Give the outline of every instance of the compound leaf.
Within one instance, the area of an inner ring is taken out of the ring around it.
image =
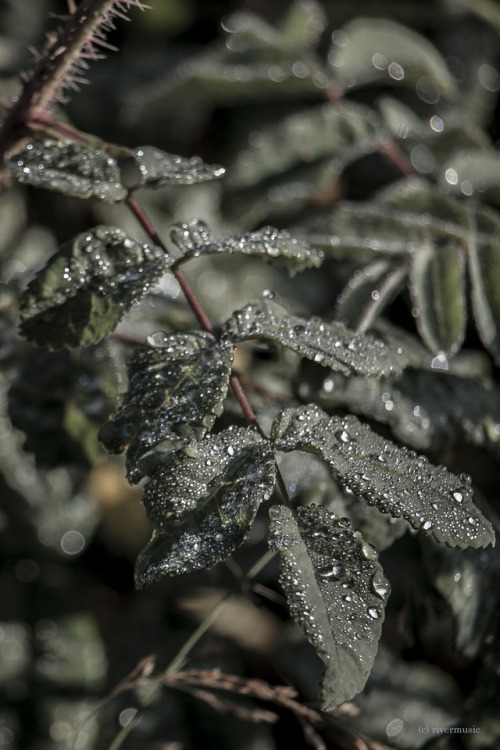
[[[227,557],[244,541],[261,502],[269,498],[272,492],[275,478],[274,454],[270,444],[250,428],[230,428],[215,435],[207,435],[202,441],[190,444],[182,450],[167,455],[145,488],[143,501],[149,518],[156,529],[149,543],[139,556],[136,566],[136,583],[141,588],[164,575],[175,575],[214,565]]]
[[[456,353],[460,348],[464,338],[466,321],[465,276],[465,257],[463,248],[452,240],[435,243],[428,242],[421,245],[412,257],[410,273],[410,290],[419,331],[428,348],[435,353],[443,351],[448,354]]]
[[[186,223],[180,223],[173,226],[170,235],[172,240],[183,253],[183,261],[195,257],[211,254],[240,254],[258,256],[277,264],[285,266],[290,273],[301,271],[307,268],[320,266],[323,260],[323,251],[314,250],[304,241],[300,241],[291,236],[289,232],[268,227],[260,230],[236,236],[232,235],[221,240],[216,240],[203,221],[196,219]]]
[[[400,373],[407,364],[403,351],[391,349],[381,341],[367,334],[357,334],[345,327],[343,323],[327,323],[317,318],[306,319],[287,313],[282,306],[265,299],[260,299],[238,311],[225,324],[225,330],[234,341],[259,338],[283,345],[302,356],[347,375],[356,374],[379,376]]]
[[[376,550],[365,541],[359,532],[353,532],[349,521],[323,509],[299,507],[296,519],[291,510],[283,506],[274,506],[271,510],[270,548],[279,552],[281,561],[280,581],[287,598],[291,614],[317,652],[324,665],[321,694],[325,709],[332,708],[353,697],[363,689],[369,674],[378,646],[384,614],[384,607],[391,588],[378,563]]]
[[[51,349],[72,348],[97,342],[112,331],[130,308],[146,294],[151,285],[156,282],[174,261],[158,247],[139,243],[132,239],[120,229],[108,226],[99,226],[77,236],[65,244],[51,257],[46,265],[30,283],[21,298],[21,333],[37,344]]]
[[[199,157],[186,158],[176,155],[170,154],[151,146],[144,146],[136,148],[132,155],[139,169],[142,177],[138,186],[145,186],[153,188],[157,188],[169,185],[182,185],[203,182],[221,177],[226,172],[222,166],[205,164]]]
[[[325,460],[339,483],[384,513],[403,518],[416,530],[422,530],[441,542],[458,547],[481,547],[494,542],[494,530],[473,502],[469,476],[457,476],[449,472],[442,466],[433,466],[427,458],[387,441],[353,416],[331,418],[321,409],[313,404],[303,407],[284,410],[273,426],[273,435],[276,449],[285,451],[308,450],[318,454]]]
[[[109,452],[119,453],[126,449],[129,481],[137,482],[155,466],[155,460],[167,452],[176,450],[193,440],[201,440],[222,410],[223,401],[227,392],[233,356],[233,345],[225,339],[218,341],[209,333],[197,331],[186,333],[166,334],[159,332],[150,336],[146,342],[135,351],[128,365],[128,390],[118,411],[101,429],[99,437]]]
[[[8,163],[19,182],[42,188],[58,191],[73,196],[83,198],[96,197],[102,200],[119,201],[126,197],[127,192],[120,182],[120,174],[117,162],[104,151],[75,142],[44,139],[28,143],[24,150],[12,156]]]
[[[449,96],[456,94],[456,86],[444,59],[434,46],[422,36],[406,27],[388,19],[366,18],[357,18],[347,24],[333,35],[333,44],[328,58],[336,78],[343,87],[348,88],[374,83],[404,86],[413,89],[415,85],[420,89]]]

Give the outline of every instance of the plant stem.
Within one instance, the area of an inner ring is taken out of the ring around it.
[[[208,317],[199,302],[195,293],[181,270],[174,265],[172,270],[184,294],[186,299],[202,328],[213,335],[214,329]],[[231,387],[247,421],[256,428],[260,435],[267,440],[270,440],[259,424],[255,413],[246,395],[238,375],[233,371],[230,380]],[[126,204],[149,237],[167,254],[167,249],[151,221],[143,209],[130,193],[126,200]],[[282,474],[278,466],[276,464],[278,486],[282,495],[283,502],[287,507],[291,507],[291,503]]]

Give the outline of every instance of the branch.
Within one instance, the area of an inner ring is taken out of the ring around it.
[[[44,116],[54,103],[61,100],[64,90],[82,81],[79,72],[88,67],[87,60],[95,60],[101,58],[100,48],[112,48],[105,41],[106,33],[113,29],[115,17],[126,18],[125,14],[127,10],[134,6],[142,10],[146,8],[140,0],[83,0],[77,8],[71,2],[69,7],[71,12],[62,28],[56,33],[49,36],[44,50],[39,54],[33,69],[26,77],[20,94],[13,102],[0,129],[0,153],[3,159],[7,151],[22,135],[25,128],[30,126],[30,121]]]

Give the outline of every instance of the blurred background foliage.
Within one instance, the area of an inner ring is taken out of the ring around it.
[[[464,196],[480,182],[484,202],[499,207],[500,165],[494,146],[499,137],[500,6],[492,0],[377,0],[304,2],[248,0],[151,0],[151,10],[119,25],[109,40],[119,50],[89,68],[89,82],[57,114],[84,131],[129,147],[152,144],[167,151],[225,165],[226,181],[146,192],[140,197],[163,238],[173,222],[200,217],[217,233],[254,228],[268,222],[281,226],[324,220],[339,200],[363,201],[401,177],[396,165],[373,146],[389,132],[416,173],[440,183],[453,161]],[[166,666],[222,593],[235,584],[235,572],[225,566],[133,591],[133,562],[151,532],[140,504],[140,491],[127,485],[121,461],[104,455],[96,433],[125,387],[126,337],[142,338],[156,329],[183,330],[195,324],[172,275],[119,325],[122,340],[112,339],[78,352],[47,353],[17,338],[17,294],[60,243],[97,223],[112,223],[141,239],[141,232],[123,207],[17,187],[0,195],[0,365],[0,555],[0,749],[106,748],[135,714],[144,686],[109,697],[113,689],[147,656],[154,654],[158,670]],[[378,549],[392,588],[379,657],[364,694],[325,720],[318,734],[305,731],[303,719],[282,706],[275,723],[245,721],[240,712],[220,713],[188,691],[166,688],[143,713],[125,748],[273,750],[308,747],[492,748],[499,743],[499,557],[495,550],[453,552],[409,535],[401,524],[381,523],[378,514],[339,492],[322,468],[286,459],[283,466],[296,502],[327,502],[352,518]],[[270,348],[241,346],[235,362],[263,423],[278,411],[280,398],[315,399],[326,408],[356,410],[391,435],[455,471],[471,473],[480,501],[498,521],[500,408],[498,373],[470,325],[464,333],[466,349],[438,377],[439,361],[416,340],[410,293],[406,291],[389,307],[388,320],[402,328],[419,367],[396,384],[326,375],[321,368]],[[248,599],[237,593],[190,657],[189,666],[295,685],[304,701],[314,705],[321,665],[291,625],[276,586],[277,568],[274,561],[260,573]],[[217,325],[261,290],[272,287],[297,312],[333,317],[343,287],[367,259],[333,254],[323,267],[291,278],[253,258],[213,257],[190,262],[185,269],[205,309]],[[0,88],[3,100],[14,94],[19,73],[30,64],[29,46],[40,47],[52,15],[66,12],[64,0],[0,0]],[[247,544],[235,556],[243,571],[265,551],[265,507]],[[333,141],[324,134],[321,107],[331,107],[343,90],[350,106],[340,116]],[[405,76],[376,50],[395,44],[394,22],[406,26],[398,53],[409,58]],[[429,736],[418,732],[420,727],[480,726],[480,734]],[[459,176],[458,152],[474,153]],[[240,420],[236,406],[229,400],[227,412]],[[448,138],[436,138],[445,119]],[[371,17],[371,25],[357,24],[358,17]]]

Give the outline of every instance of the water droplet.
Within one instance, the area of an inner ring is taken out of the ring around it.
[[[367,611],[368,614],[371,618],[376,619],[380,618],[380,612],[377,608],[373,607],[369,607]]]
[[[452,492],[452,496],[455,501],[459,503],[461,503],[463,499],[463,493],[457,490]]]

